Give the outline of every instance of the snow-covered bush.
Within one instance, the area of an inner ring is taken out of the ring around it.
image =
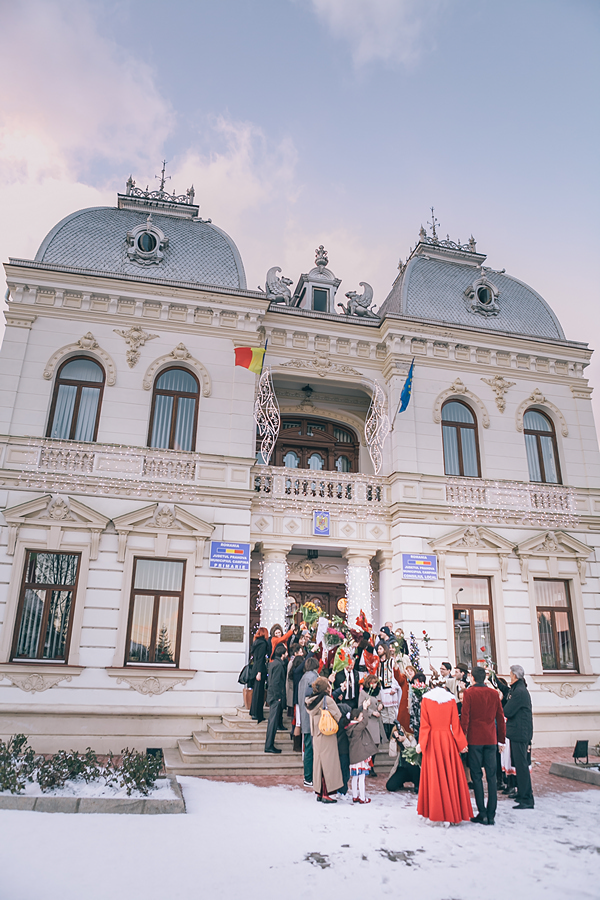
[[[0,741],[0,791],[9,791],[14,794],[19,793],[24,789],[26,783],[34,780],[34,772],[36,764],[35,754],[32,748],[27,745],[27,736],[20,734],[12,736],[7,742]]]

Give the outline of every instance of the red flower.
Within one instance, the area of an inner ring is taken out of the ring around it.
[[[426,631],[424,630],[423,629],[423,634],[426,635]]]
[[[481,652],[485,652],[485,648],[486,650],[485,646],[483,646],[480,648]]]

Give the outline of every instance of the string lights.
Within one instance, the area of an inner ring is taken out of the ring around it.
[[[373,577],[370,565],[347,565],[345,579],[346,587],[347,611],[347,621],[350,627],[354,627],[354,624],[362,609],[369,623],[373,621],[373,605],[372,601],[373,591]]]
[[[259,567],[260,577],[259,589],[256,606],[260,613],[260,625],[270,630],[274,624],[284,625],[288,603],[288,565],[285,559],[262,560]]]

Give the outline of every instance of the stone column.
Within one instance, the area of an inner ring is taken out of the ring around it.
[[[372,622],[373,610],[372,602],[370,556],[363,551],[348,549],[342,554],[347,561],[346,579],[347,589],[347,623],[350,628],[356,628],[356,619],[363,610],[369,622]]]
[[[286,566],[287,554],[290,548],[271,546],[262,544],[262,556],[263,568],[262,581],[259,595],[261,599],[260,625],[268,630],[277,623],[284,627],[287,600],[286,579]]]
[[[396,626],[393,592],[392,561],[393,555],[391,551],[379,551],[376,556],[376,560],[378,564],[379,584],[379,628],[387,621],[391,621]]]

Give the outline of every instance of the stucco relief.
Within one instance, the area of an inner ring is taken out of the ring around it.
[[[564,416],[560,409],[553,403],[546,398],[540,390],[536,388],[529,397],[520,404],[516,412],[516,425],[517,431],[522,432],[524,427],[523,421],[525,412],[530,406],[535,405],[545,407],[553,412],[560,424],[562,437],[567,437],[569,433],[568,427]]]
[[[143,379],[143,386],[144,390],[149,390],[152,388],[155,374],[162,366],[178,362],[182,362],[196,371],[200,377],[203,397],[207,397],[211,396],[212,384],[208,369],[198,360],[194,358],[184,344],[181,343],[169,353],[155,360],[148,368]]]
[[[439,424],[442,418],[441,411],[444,402],[454,396],[464,396],[470,399],[478,409],[481,416],[481,423],[484,428],[489,428],[490,423],[488,411],[485,405],[478,396],[469,390],[460,378],[456,378],[450,388],[440,393],[436,399],[433,409],[433,421]]]
[[[106,384],[109,386],[114,386],[116,382],[116,367],[110,355],[104,350],[100,346],[90,331],[76,342],[62,347],[56,351],[50,358],[47,363],[42,376],[47,380],[51,380],[57,365],[63,358],[70,354],[79,353],[83,351],[88,353],[92,356],[96,356],[103,363],[106,373]]]

